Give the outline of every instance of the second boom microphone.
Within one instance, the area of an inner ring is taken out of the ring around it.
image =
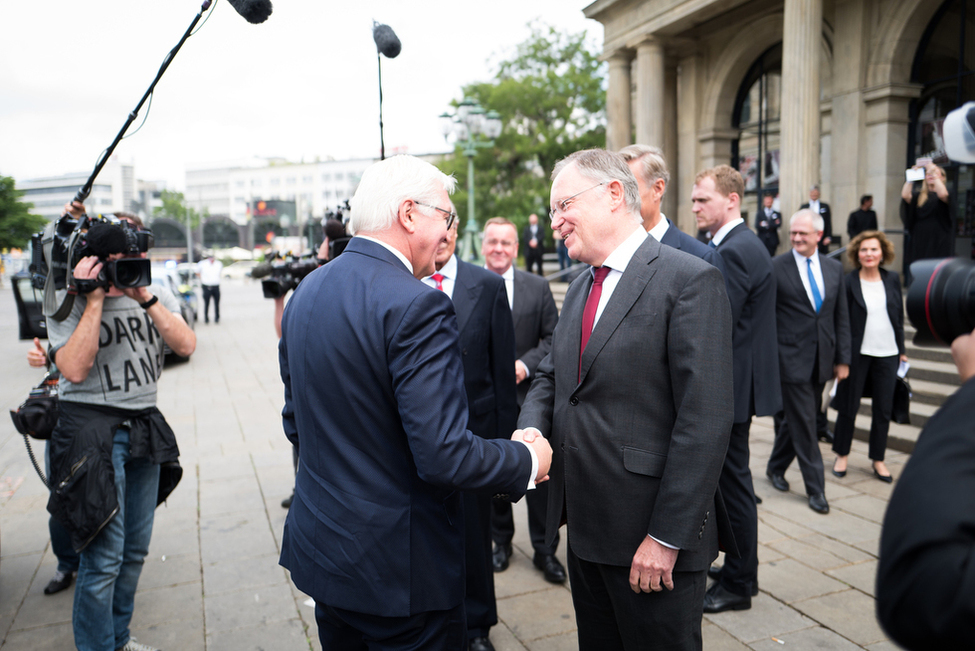
[[[258,24],[263,22],[272,14],[272,5],[270,0],[226,0],[244,19],[253,24]]]

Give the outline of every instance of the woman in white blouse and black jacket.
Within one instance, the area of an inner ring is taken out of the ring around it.
[[[904,348],[903,305],[901,286],[897,273],[879,267],[894,260],[894,247],[881,231],[871,230],[859,233],[848,246],[848,256],[857,268],[846,276],[845,284],[849,310],[853,352],[849,378],[839,384],[836,401],[838,415],[832,449],[837,455],[832,472],[837,477],[845,477],[856,417],[867,382],[872,388],[872,421],[869,438],[869,453],[875,477],[890,484],[892,478],[884,460],[899,361],[907,361]]]

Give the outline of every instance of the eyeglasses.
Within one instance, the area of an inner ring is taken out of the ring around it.
[[[446,225],[447,230],[450,230],[453,224],[458,216],[456,212],[449,211],[435,206],[414,201],[414,204],[427,207],[432,208],[444,214],[445,215]]]
[[[577,193],[560,201],[556,202],[555,207],[549,211],[550,221],[554,221],[556,217],[562,214],[566,211],[572,200],[584,193],[601,186],[605,185],[608,181],[603,181],[594,186],[591,187]]]

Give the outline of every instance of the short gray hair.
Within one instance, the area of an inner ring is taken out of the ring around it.
[[[825,227],[825,223],[823,217],[819,214],[807,208],[803,208],[796,212],[790,219],[790,229],[796,220],[803,217],[809,217],[813,226],[816,231],[823,231]]]
[[[564,168],[574,163],[582,176],[598,183],[614,181],[619,181],[623,186],[625,204],[629,212],[639,218],[641,206],[638,184],[634,175],[622,155],[602,149],[589,149],[575,152],[557,162],[550,177],[553,181]]]
[[[627,163],[638,161],[644,182],[650,185],[654,184],[657,180],[663,180],[665,184],[665,190],[670,181],[670,177],[663,151],[659,147],[637,144],[622,148],[619,153]]]
[[[351,213],[347,231],[354,236],[357,232],[376,233],[387,230],[394,224],[399,206],[405,200],[410,199],[422,203],[434,205],[440,198],[440,193],[445,190],[448,194],[453,192],[455,185],[454,177],[443,173],[433,165],[413,156],[398,155],[373,164],[364,171],[354,196],[350,201]]]

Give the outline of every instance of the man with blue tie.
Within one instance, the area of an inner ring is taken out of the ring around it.
[[[767,475],[775,488],[781,491],[790,490],[784,474],[793,459],[797,458],[811,509],[824,514],[830,510],[825,496],[824,470],[816,429],[816,418],[825,384],[831,377],[841,381],[848,376],[851,356],[851,339],[847,304],[843,287],[843,271],[841,263],[820,255],[817,246],[822,236],[823,218],[809,209],[800,209],[790,220],[791,250],[772,259],[777,284],[776,305],[777,332],[782,393],[785,421],[775,436],[773,448],[767,467]]]
[[[456,219],[448,197],[455,180],[415,157],[396,155],[366,169],[351,203],[349,230],[354,236],[341,256],[304,277],[283,314],[279,358],[286,399],[282,415],[285,433],[300,452],[294,499],[285,522],[280,563],[290,570],[295,586],[314,598],[321,647],[330,651],[367,648],[457,650],[466,648],[464,524],[461,490],[519,497],[547,474],[552,452],[546,440],[516,431],[511,440],[479,438],[467,430],[468,410],[455,310],[447,295],[420,282],[435,271],[435,254]]]

